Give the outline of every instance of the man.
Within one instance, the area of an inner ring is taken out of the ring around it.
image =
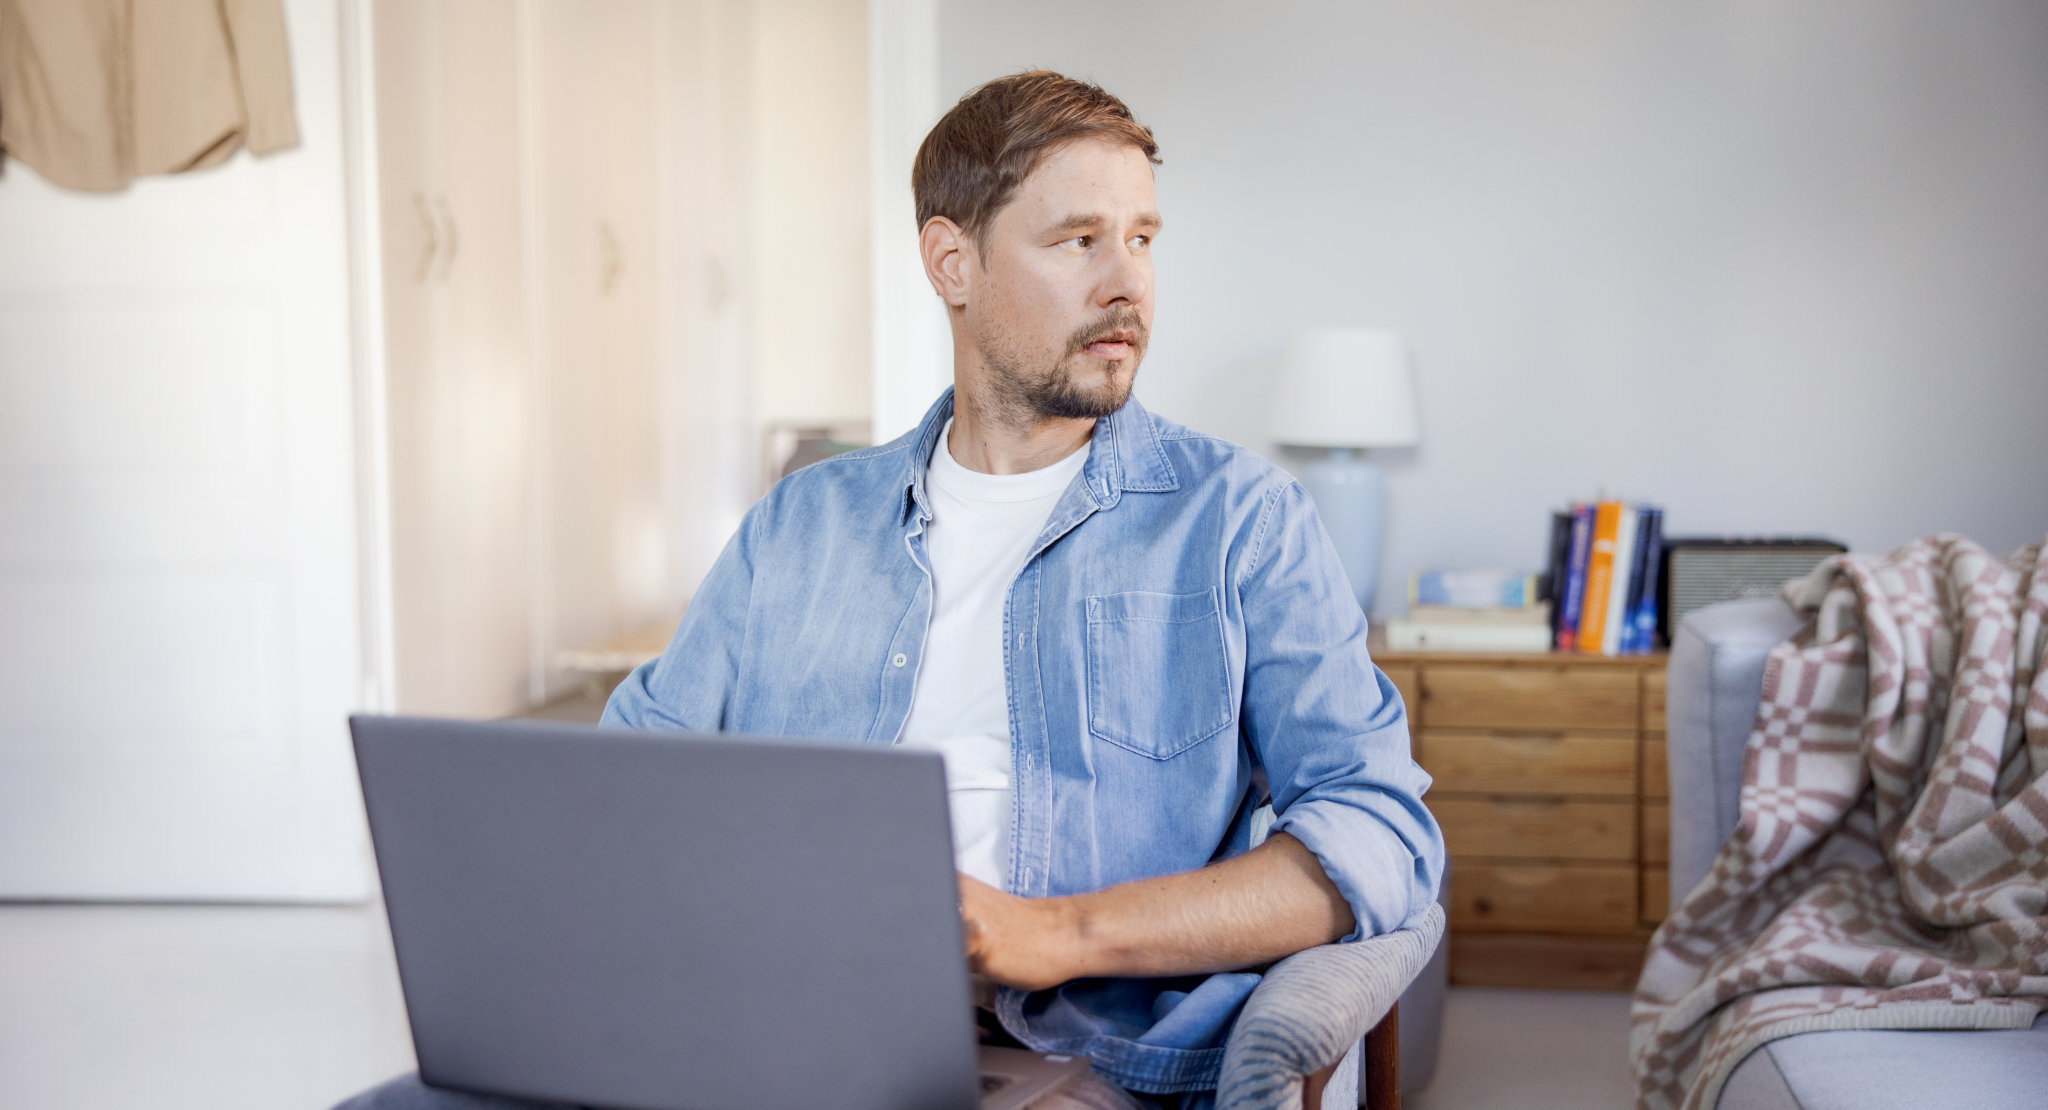
[[[974,89],[932,129],[913,167],[922,260],[952,322],[955,385],[908,436],[797,471],[754,507],[700,589],[665,656],[634,673],[610,698],[606,724],[829,738],[936,749],[945,756],[969,963],[978,978],[988,1037],[1092,1057],[1095,1085],[1066,1095],[1071,1106],[1136,1106],[1130,1092],[1202,1102],[1216,1083],[1224,1035],[1258,975],[1241,971],[1316,945],[1394,931],[1432,902],[1443,856],[1440,833],[1420,799],[1429,779],[1411,760],[1402,703],[1366,654],[1364,620],[1306,494],[1286,474],[1251,453],[1148,414],[1130,395],[1153,323],[1154,139],[1119,100],[1093,85],[1036,71]],[[1277,819],[1255,848],[1254,811],[1269,799]]]

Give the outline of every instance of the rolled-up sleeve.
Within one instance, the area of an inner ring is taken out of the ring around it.
[[[664,653],[633,671],[611,694],[600,722],[602,726],[711,732],[726,729],[746,645],[746,629],[756,569],[754,536],[761,510],[758,505],[746,517],[698,589]]]
[[[1308,847],[1354,912],[1358,927],[1344,940],[1358,940],[1401,928],[1434,901],[1445,858],[1441,830],[1421,800],[1430,778],[1412,759],[1407,716],[1400,695],[1369,657],[1365,622],[1333,547],[1305,491],[1291,482],[1268,493],[1239,584],[1246,648],[1243,718],[1250,744],[1266,773],[1276,814],[1272,832],[1286,832]]]

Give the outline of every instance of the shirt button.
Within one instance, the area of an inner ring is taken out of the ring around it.
[[[907,663],[907,655],[903,653],[898,653],[892,657],[892,665],[898,668],[904,667]]]

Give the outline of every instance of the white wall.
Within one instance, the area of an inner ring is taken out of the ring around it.
[[[926,278],[917,245],[915,207],[909,183],[917,149],[940,113],[938,90],[938,0],[870,0],[869,10],[870,191],[872,330],[872,430],[874,442],[886,442],[912,429],[952,378],[950,329],[943,307]]]
[[[1963,531],[2002,552],[2048,531],[2048,6],[2016,2],[1930,5],[1901,0],[1646,5],[1621,1],[1404,0],[1392,3],[1039,3],[945,0],[940,9],[941,102],[999,74],[1040,65],[1095,79],[1126,100],[1162,141],[1158,318],[1138,392],[1153,409],[1264,451],[1265,384],[1288,329],[1326,323],[1392,325],[1417,352],[1424,444],[1390,456],[1390,533],[1379,593],[1397,609],[1407,573],[1425,565],[1539,565],[1549,507],[1600,489],[1661,501],[1676,533],[1827,533],[1869,550],[1937,530]]]

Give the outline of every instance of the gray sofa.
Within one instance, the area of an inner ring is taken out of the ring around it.
[[[2029,1030],[1992,1032],[1825,1032],[1782,1038],[1752,1053],[1739,1064],[1719,1097],[1719,1110],[1909,1110],[2038,1108],[2048,1106],[2048,1013]],[[1705,876],[1721,844],[1734,832],[1744,748],[1760,695],[1765,659],[1771,647],[1788,636],[1800,623],[1787,605],[1770,599],[1724,603],[1691,614],[1674,635],[1668,672],[1667,729],[1670,789],[1670,873],[1673,907]]]

